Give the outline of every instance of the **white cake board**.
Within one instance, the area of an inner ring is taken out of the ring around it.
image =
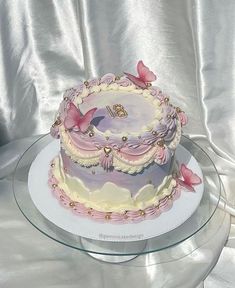
[[[176,228],[185,222],[196,210],[200,203],[204,189],[203,181],[200,185],[195,186],[195,192],[182,191],[179,199],[175,200],[172,207],[169,211],[164,212],[158,217],[152,220],[145,220],[139,223],[127,224],[120,224],[100,223],[74,214],[70,211],[60,205],[58,200],[53,196],[52,192],[47,183],[50,166],[50,161],[60,152],[60,144],[59,140],[54,140],[43,149],[42,149],[33,162],[30,168],[28,178],[28,187],[31,198],[33,202],[42,215],[57,226],[69,232],[82,237],[97,240],[121,242],[129,242],[148,239],[168,232]],[[203,174],[200,167],[195,158],[183,147],[180,144],[176,151],[176,158],[179,163],[184,163],[203,180]]]

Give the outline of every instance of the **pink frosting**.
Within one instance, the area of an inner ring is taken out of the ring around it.
[[[171,156],[170,150],[166,147],[159,147],[157,150],[155,158],[155,161],[160,164],[164,164],[167,163]]]
[[[186,125],[188,122],[188,118],[186,114],[182,111],[178,113],[179,118],[182,126]]]
[[[51,189],[54,196],[59,201],[61,205],[71,210],[75,214],[81,216],[90,218],[95,220],[99,222],[116,224],[135,223],[145,220],[149,219],[153,219],[157,217],[162,213],[169,210],[172,206],[174,200],[178,199],[181,193],[181,187],[177,184],[172,190],[171,194],[161,199],[157,205],[152,205],[143,210],[132,211],[130,210],[123,213],[113,212],[103,212],[87,207],[83,204],[79,202],[72,201],[66,194],[63,189],[58,188],[58,181],[53,173],[53,160],[51,163],[51,168],[49,172],[48,184]]]

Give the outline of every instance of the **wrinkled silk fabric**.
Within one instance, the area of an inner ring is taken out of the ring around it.
[[[74,276],[82,266],[78,259],[85,259],[84,255],[46,238],[31,227],[21,215],[12,197],[10,177],[19,155],[36,139],[36,135],[48,132],[53,121],[64,90],[77,84],[79,80],[83,80],[111,72],[120,75],[125,71],[135,74],[135,65],[140,58],[152,71],[156,71],[158,78],[156,83],[171,99],[174,104],[180,106],[187,114],[190,120],[184,132],[206,150],[215,163],[224,185],[227,196],[225,211],[235,216],[235,193],[233,188],[235,183],[235,127],[235,72],[235,27],[232,22],[235,17],[235,1],[183,0],[129,0],[121,1],[109,0],[67,1],[51,0],[0,0],[0,154],[0,198],[1,255],[0,260],[0,287],[27,287],[81,287]],[[205,288],[235,287],[235,276],[233,272],[235,265],[235,226],[233,218],[228,242],[215,268],[205,281]],[[208,245],[208,249],[200,250],[200,257],[193,256],[185,265],[192,265],[195,281],[176,287],[193,287],[206,277],[221,252],[227,232],[221,228],[219,240]],[[97,266],[90,260],[87,266],[91,265],[94,278],[109,274],[107,266]],[[175,282],[170,281],[154,287],[175,287],[165,284]],[[115,268],[116,282],[121,279],[118,269]],[[112,287],[104,281],[99,287]],[[197,274],[198,264],[205,271]],[[176,277],[173,271],[167,277]],[[95,282],[88,287],[97,287]],[[153,271],[148,277],[153,277]],[[122,285],[114,287],[126,287]]]

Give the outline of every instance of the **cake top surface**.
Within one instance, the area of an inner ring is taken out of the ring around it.
[[[61,145],[68,155],[75,161],[84,166],[101,165],[105,170],[114,169],[129,173],[137,173],[154,161],[160,165],[167,163],[170,159],[180,140],[181,132],[181,126],[187,123],[187,119],[184,112],[170,104],[169,99],[159,88],[151,85],[152,81],[156,80],[155,74],[148,69],[140,60],[137,66],[138,77],[125,72],[125,76],[118,77],[111,73],[107,74],[100,78],[86,81],[66,91],[62,102],[60,106],[57,119],[51,129],[51,134],[56,138],[61,138]]]
[[[103,91],[89,95],[89,97],[84,98],[83,103],[79,107],[81,112],[84,114],[89,110],[95,107],[97,108],[94,114],[92,122],[97,130],[104,132],[109,131],[112,133],[117,134],[125,132],[129,134],[136,133],[146,130],[146,125],[152,125],[152,127],[160,120],[161,114],[161,110],[159,106],[160,102],[155,100],[153,96],[145,97],[141,94],[134,91],[126,91],[112,90],[110,91]]]

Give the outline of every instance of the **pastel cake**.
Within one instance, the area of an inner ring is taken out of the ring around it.
[[[100,78],[86,81],[66,91],[58,112],[57,118],[51,129],[51,135],[56,138],[60,138],[61,149],[59,154],[51,163],[49,183],[55,196],[59,199],[62,205],[69,208],[76,214],[100,221],[122,223],[135,222],[156,217],[165,210],[170,208],[174,199],[180,194],[176,179],[178,168],[174,157],[175,151],[180,141],[182,125],[186,125],[187,119],[181,109],[170,104],[169,99],[160,89],[149,84],[157,78],[140,60],[137,67],[138,77],[132,75],[128,73],[120,77],[110,73]]]

